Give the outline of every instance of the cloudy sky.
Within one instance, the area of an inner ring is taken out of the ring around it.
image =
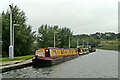
[[[1,0],[0,3],[0,9],[1,13],[4,9],[5,12],[8,8],[9,10],[9,4],[15,3],[13,4],[16,5],[22,10],[25,12],[28,19],[27,20],[27,24],[32,26],[33,31],[37,31],[39,26],[43,24],[54,25],[58,25],[61,27],[65,27],[65,26],[69,28],[73,31],[74,34],[84,34],[89,33],[87,34],[98,32],[118,32],[118,1],[120,0]]]

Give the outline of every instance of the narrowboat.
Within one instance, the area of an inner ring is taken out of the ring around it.
[[[92,48],[91,48],[90,47],[89,52],[95,52],[97,50]]]
[[[35,51],[35,56],[32,60],[33,64],[33,66],[42,66],[40,67],[47,66],[51,66],[65,61],[73,59],[78,57],[78,49],[68,48],[70,49],[56,48],[40,48]]]
[[[89,49],[87,48],[78,48],[78,54],[80,55],[89,54]]]

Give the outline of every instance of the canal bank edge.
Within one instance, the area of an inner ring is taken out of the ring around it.
[[[23,60],[16,62],[17,61],[12,61],[14,62],[10,64],[9,62],[5,64],[3,63],[5,62],[1,62],[4,64],[1,66],[0,65],[0,70],[3,72],[9,71],[15,69],[23,68],[24,67],[31,66],[32,64],[32,59],[27,59],[29,60]]]

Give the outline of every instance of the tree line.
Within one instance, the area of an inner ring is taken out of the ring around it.
[[[73,40],[74,38],[74,43],[78,38],[79,44],[79,45],[83,45],[83,41],[85,46],[86,44],[87,46],[87,42],[89,42],[88,45],[91,45],[93,47],[97,47],[98,45],[98,43],[99,45],[101,41],[118,41],[119,38],[120,40],[120,33],[107,32],[103,33],[97,32],[93,34],[84,34],[76,35],[72,35],[74,36]]]
[[[89,34],[91,35],[85,34],[73,35],[73,33],[70,28],[64,27],[60,27],[57,25],[52,26],[47,24],[39,26],[38,30],[38,34],[35,33],[37,32],[32,32],[32,26],[26,24],[27,17],[25,16],[25,12],[21,10],[15,4],[15,7],[12,3],[12,20],[13,24],[20,24],[19,26],[15,27],[15,51],[15,56],[21,56],[26,55],[33,54],[36,48],[43,48],[54,47],[54,33],[55,35],[55,42],[56,42],[55,46],[59,48],[68,48],[69,46],[69,38],[70,38],[71,48],[76,48],[77,44],[77,39],[79,43],[79,45],[82,45],[84,39],[84,43],[85,45],[87,41],[89,41],[89,45],[92,45],[93,47],[97,46],[98,43],[99,45],[100,40],[118,40],[116,39],[120,38],[120,32],[119,34],[111,33],[112,32],[100,33],[98,32],[94,34]],[[9,28],[10,22],[10,12],[8,9],[5,13],[3,10],[2,15],[2,57],[8,57],[9,52],[10,38],[10,26]]]

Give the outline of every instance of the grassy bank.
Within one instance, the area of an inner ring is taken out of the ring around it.
[[[96,49],[102,49],[109,50],[113,50],[118,51],[118,46],[112,45],[110,46],[106,46],[100,47],[96,47]]]
[[[14,57],[14,59],[9,59],[8,57],[2,58],[0,58],[0,61],[14,61],[18,60],[27,59],[34,57],[34,55],[28,55],[24,56]]]
[[[99,45],[98,43],[98,47],[95,48],[101,49],[110,50],[114,50],[118,51],[120,48],[119,42],[117,40],[115,41],[101,41]]]

